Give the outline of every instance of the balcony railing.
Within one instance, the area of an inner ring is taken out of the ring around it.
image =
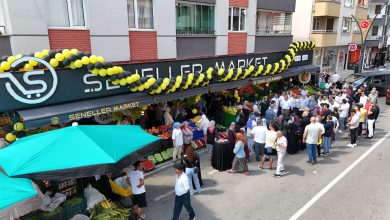
[[[191,29],[187,30],[176,30],[176,35],[179,36],[191,36],[208,35],[215,35],[215,31],[214,30],[198,29]]]
[[[321,2],[330,2],[337,3],[341,4],[341,0],[315,0],[316,3]]]
[[[270,27],[266,26],[268,27],[258,27],[256,30],[256,34],[259,35],[291,35],[291,28],[278,29],[274,29]]]
[[[336,33],[336,31],[334,30],[312,30],[312,33],[319,33],[317,34],[326,33]]]
[[[5,35],[6,34],[6,30],[5,26],[0,25],[0,35]]]

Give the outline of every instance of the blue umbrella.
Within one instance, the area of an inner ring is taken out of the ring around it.
[[[122,125],[105,125],[103,126],[73,126],[26,137],[19,140],[4,149],[0,150],[0,167],[10,176],[27,177],[37,179],[66,179],[102,175],[118,171],[126,167],[154,151],[161,138],[148,134],[140,126]]]

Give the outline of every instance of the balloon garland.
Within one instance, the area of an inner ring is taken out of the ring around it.
[[[260,65],[256,67],[252,65],[247,68],[227,69],[222,69],[216,70],[210,66],[205,73],[193,73],[183,76],[178,76],[171,78],[164,78],[157,79],[153,77],[149,78],[145,77],[141,77],[138,73],[131,73],[118,66],[114,66],[111,62],[106,62],[104,58],[100,56],[93,55],[79,51],[76,49],[43,50],[25,56],[30,56],[42,59],[48,62],[53,68],[68,68],[73,69],[86,68],[91,74],[109,79],[113,85],[118,85],[129,88],[131,92],[146,92],[151,94],[170,93],[189,89],[195,87],[208,85],[211,81],[218,82],[223,82],[234,81],[253,77],[271,75],[282,72],[289,67],[295,58],[297,52],[301,50],[313,49],[316,45],[311,41],[302,42],[298,41],[290,44],[285,56],[275,63],[265,65]],[[14,72],[19,71],[31,71],[35,69],[42,69],[46,68],[44,65],[35,61],[23,62],[14,67],[10,67],[12,63],[24,56],[19,54],[15,56],[3,56],[0,60],[0,72],[10,71]]]

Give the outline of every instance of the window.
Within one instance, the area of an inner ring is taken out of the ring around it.
[[[245,25],[246,13],[246,9],[242,8],[233,7],[229,7],[229,31],[245,31]]]
[[[374,36],[377,36],[378,35],[379,27],[380,26],[373,26],[372,29],[372,34],[370,35]]]
[[[345,34],[350,34],[351,30],[351,25],[352,21],[351,18],[343,18],[342,25],[342,33]]]
[[[353,0],[345,0],[344,5],[346,7],[353,7]]]
[[[187,3],[176,3],[176,29],[177,35],[214,35],[214,6],[208,5],[203,5]]]
[[[129,28],[144,29],[152,29],[154,28],[153,15],[153,0],[127,0],[128,18]]]
[[[375,14],[380,14],[381,13],[381,9],[382,5],[375,5]]]
[[[258,11],[257,14],[257,21],[256,26],[257,34],[277,34],[275,35],[284,34],[291,34],[291,25],[292,21],[291,16],[292,18],[291,13],[278,12]]]
[[[48,11],[48,17],[47,22],[49,27],[85,27],[84,13],[84,9],[83,0],[47,0],[46,3]]]

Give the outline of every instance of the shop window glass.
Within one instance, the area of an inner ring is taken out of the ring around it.
[[[153,14],[153,0],[127,0],[128,18],[129,28],[144,29],[153,29],[154,27]]]
[[[177,3],[176,8],[176,25],[177,35],[210,35],[214,34],[214,6],[209,5],[205,5],[185,3]]]
[[[256,25],[257,34],[273,34],[277,35],[282,34],[291,34],[291,25],[292,21],[291,17],[291,13],[277,12],[262,11],[258,11],[257,16],[257,27]],[[315,26],[315,23],[313,23],[313,26]]]
[[[246,9],[234,7],[230,7],[229,10],[229,31],[244,31],[245,29],[246,10]]]
[[[83,4],[83,0],[47,0],[46,3],[47,8],[48,16],[47,22],[49,27],[76,27],[85,26],[84,11]]]

